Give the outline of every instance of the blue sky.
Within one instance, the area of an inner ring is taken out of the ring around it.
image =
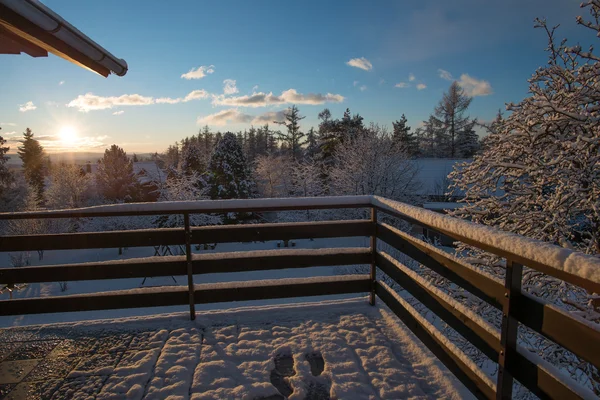
[[[45,4],[118,57],[127,60],[130,69],[125,77],[110,76],[106,79],[56,57],[37,59],[27,56],[0,55],[0,126],[13,151],[16,138],[29,126],[49,150],[73,149],[98,152],[114,142],[129,152],[163,151],[168,144],[197,132],[204,123],[222,131],[243,129],[263,120],[270,120],[294,102],[305,117],[303,128],[317,125],[317,115],[325,106],[338,118],[347,107],[363,116],[366,121],[389,125],[404,112],[413,128],[426,119],[450,84],[450,75],[475,97],[469,114],[482,120],[491,120],[499,108],[523,98],[527,92],[527,79],[545,60],[546,38],[541,30],[532,29],[534,16],[545,17],[553,24],[561,24],[558,36],[585,43],[593,40],[584,28],[576,28],[575,17],[582,14],[578,0],[552,0],[358,1],[116,1],[45,0]],[[198,79],[186,79],[181,76],[202,66],[204,73],[190,74]],[[71,126],[79,139],[70,141],[64,127]],[[225,80],[230,80],[225,94]]]

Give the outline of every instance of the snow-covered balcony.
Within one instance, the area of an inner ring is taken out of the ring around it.
[[[113,205],[70,210],[1,214],[2,220],[31,220],[109,218],[156,216],[181,217],[181,227],[1,237],[0,252],[41,252],[36,265],[0,268],[0,283],[12,291],[0,300],[0,324],[10,327],[0,330],[0,395],[9,398],[220,398],[277,399],[415,398],[512,397],[513,377],[537,396],[556,398],[594,398],[594,394],[539,357],[519,346],[517,328],[534,331],[594,366],[600,365],[600,333],[595,325],[520,290],[524,266],[599,294],[600,290],[600,261],[593,257],[379,197],[354,197],[236,200]],[[195,215],[217,213],[266,213],[334,209],[362,219],[194,227]],[[419,225],[504,258],[505,278],[503,282],[447,252],[408,234],[408,224]],[[489,315],[498,313],[498,323],[473,311],[471,304],[486,304]],[[488,358],[497,368],[480,369],[472,354]],[[426,279],[420,270],[434,271],[438,279]],[[468,344],[454,343],[449,328]],[[351,274],[338,274],[340,268],[350,269]],[[64,293],[65,282],[74,282]]]

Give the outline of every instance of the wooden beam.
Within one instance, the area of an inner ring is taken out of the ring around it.
[[[478,272],[472,267],[453,258],[448,254],[443,251],[428,245],[424,242],[386,224],[378,224],[378,232],[379,238],[391,246],[405,254],[416,261],[426,266],[435,272],[451,281],[497,308],[500,308],[504,297],[504,292],[502,284],[483,274]]]
[[[372,258],[369,248],[339,248],[326,250],[312,249],[301,249],[293,250],[289,249],[194,255],[192,259],[193,274],[220,273],[265,270],[300,268],[319,266],[326,266],[368,264]],[[187,264],[185,256],[169,256],[135,259],[130,259],[126,261],[114,261],[91,263],[55,265],[12,268],[0,268],[0,283],[24,283],[112,279],[181,275],[187,275]]]
[[[404,289],[439,317],[488,357],[493,360],[497,360],[500,349],[500,340],[477,322],[461,311],[460,308],[444,299],[443,295],[438,292],[425,283],[424,279],[416,280],[412,278],[408,268],[400,263],[394,260],[389,255],[379,253],[377,256],[377,263],[380,269],[394,280]]]
[[[297,297],[329,295],[352,293],[364,293],[369,292],[370,282],[367,275],[349,275],[328,277],[280,279],[265,281],[235,282],[229,282],[218,284],[195,285],[194,295],[196,304]],[[0,301],[0,315],[17,315],[116,309],[181,305],[189,305],[189,298],[188,287],[146,288],[102,293],[9,300]]]
[[[586,322],[581,321],[555,306],[537,300],[531,295],[524,293],[516,300],[516,304],[511,313],[519,322],[531,329],[541,334],[572,352],[583,359],[591,363],[600,370],[600,331],[595,329]]]
[[[528,267],[585,289],[592,293],[600,293],[600,284],[584,278],[559,269],[553,268],[544,264],[519,255],[509,251],[505,251],[492,246],[487,245],[454,232],[439,228],[434,227],[422,222],[409,217],[397,212],[380,207],[374,206],[378,209],[383,212],[406,221],[410,223],[425,227],[433,231],[450,237],[456,240],[473,246],[483,250],[497,255],[503,258],[514,260],[514,262]]]
[[[391,291],[378,281],[376,288],[377,295],[423,343],[473,394],[477,399],[493,399],[495,396],[495,388],[490,386],[474,371],[466,364],[461,356],[454,353],[448,346],[445,341],[440,340],[437,336],[433,334],[410,312],[405,308]]]

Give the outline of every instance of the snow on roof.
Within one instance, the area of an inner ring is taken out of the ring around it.
[[[447,188],[437,186],[444,184],[448,175],[453,169],[454,165],[460,163],[470,161],[466,159],[452,159],[430,158],[420,158],[412,161],[417,165],[417,178],[421,185],[418,193],[424,195],[441,195],[440,188],[444,190]]]

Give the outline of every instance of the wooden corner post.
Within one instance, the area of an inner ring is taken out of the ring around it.
[[[369,298],[369,304],[373,306],[375,305],[376,289],[376,267],[377,245],[377,211],[375,207],[371,207],[371,221],[373,230],[370,239],[371,260],[370,271],[371,290]]]
[[[498,362],[499,368],[498,372],[496,396],[497,400],[504,399],[512,399],[513,376],[507,369],[510,364],[515,359],[516,353],[518,322],[514,317],[514,310],[519,297],[521,293],[523,266],[508,259],[506,263],[505,290],[502,307],[501,348]]]
[[[190,221],[189,214],[185,212],[184,216],[185,236],[185,247],[187,267],[188,288],[189,294],[189,298],[190,316],[191,320],[195,320],[195,308],[194,291],[193,270],[192,253],[191,246],[192,234],[190,226]]]

